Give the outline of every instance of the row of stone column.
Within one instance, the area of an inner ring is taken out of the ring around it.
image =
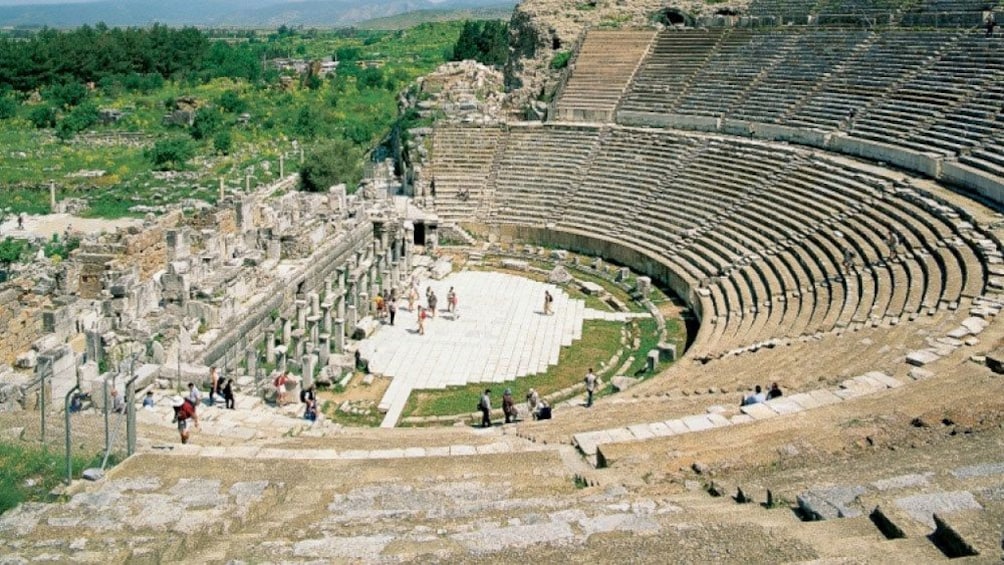
[[[351,336],[359,320],[370,314],[370,297],[382,292],[398,290],[405,282],[412,265],[413,231],[410,222],[406,222],[402,234],[392,239],[382,223],[374,222],[375,235],[372,247],[357,250],[344,266],[337,269],[334,279],[324,281],[323,297],[317,292],[308,293],[305,298],[296,300],[295,327],[292,319],[280,316],[276,321],[281,331],[280,344],[276,344],[275,331],[267,332],[265,337],[266,363],[277,365],[278,370],[286,371],[288,358],[302,359],[303,386],[311,386],[315,367],[327,365],[331,353],[340,354],[345,351],[346,339]]]

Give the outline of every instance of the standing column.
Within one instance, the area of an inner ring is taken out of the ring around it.
[[[322,315],[321,320],[321,327],[322,333],[330,334],[331,330],[331,326],[332,318],[331,314],[332,306],[330,303],[326,302],[321,304]]]
[[[330,356],[330,340],[331,336],[326,333],[319,336],[319,344],[317,352],[318,354],[318,362],[322,368],[327,366]]]
[[[357,323],[357,310],[355,306],[351,305],[347,307],[347,315],[346,324],[344,328],[344,332],[346,337],[351,337],[351,334]]]
[[[269,365],[274,365],[276,360],[275,345],[275,339],[274,332],[270,329],[266,332],[265,339],[266,361]]]
[[[310,353],[302,355],[301,362],[301,388],[306,389],[310,387],[313,384],[315,363],[316,357]]]
[[[369,294],[366,292],[360,292],[358,295],[358,309],[357,311],[360,318],[367,317],[369,310]],[[353,328],[355,325],[353,323]]]
[[[334,331],[333,335],[334,341],[334,351],[336,354],[340,354],[344,352],[345,340],[345,320],[341,318],[334,319]]]
[[[308,298],[310,305],[310,315],[315,316],[320,316],[320,298],[317,292],[313,292],[308,294]]]
[[[399,264],[396,261],[391,263],[391,290],[399,289],[401,281]]]
[[[339,293],[335,298],[336,305],[335,312],[335,317],[344,320],[346,317],[346,305],[347,307],[345,296],[343,293]]]
[[[292,323],[290,319],[280,318],[282,325],[282,346],[289,347],[292,335]]]
[[[296,300],[295,303],[297,311],[297,329],[306,329],[307,307],[307,302],[304,300]]]

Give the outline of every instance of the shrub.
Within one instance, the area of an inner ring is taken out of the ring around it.
[[[29,120],[36,128],[41,129],[54,127],[56,123],[56,109],[49,105],[44,104],[35,107],[29,112],[28,117]]]
[[[316,192],[326,191],[332,186],[343,183],[352,191],[361,179],[363,171],[361,151],[347,140],[337,139],[318,147],[307,156],[300,170],[301,178],[301,190]]]
[[[561,51],[556,53],[551,62],[550,67],[555,70],[558,70],[566,68],[570,60],[571,56],[571,51]]]
[[[194,155],[194,148],[191,142],[183,138],[170,138],[159,140],[149,149],[145,153],[146,156],[158,170],[177,170],[183,168],[186,161]]]

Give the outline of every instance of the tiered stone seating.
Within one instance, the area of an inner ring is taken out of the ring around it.
[[[808,98],[788,121],[793,125],[837,130],[849,117],[851,112],[864,108],[874,100],[880,97],[911,74],[916,72],[947,43],[955,38],[956,32],[922,32],[905,31],[901,33],[879,33],[861,50],[852,56],[839,72],[835,73],[813,93]]]
[[[744,29],[735,29],[726,33],[709,61],[695,76],[692,85],[683,96],[676,110],[682,113],[716,116],[733,108],[743,95],[747,85],[754,83],[760,74],[774,65],[789,53],[798,35],[786,32],[770,33],[754,33]]]
[[[639,63],[648,50],[654,35],[652,31],[615,31],[593,30],[588,33],[575,59],[574,66],[557,105],[557,116],[558,120],[608,121],[612,118],[615,107],[626,89]]]
[[[961,107],[984,87],[997,80],[996,73],[1004,65],[999,54],[1004,53],[1004,39],[989,39],[970,33],[944,50],[939,59],[912,79],[900,85],[879,101],[856,117],[851,131],[853,135],[887,143],[893,143],[923,151],[938,151],[948,155],[953,154],[960,148],[981,141],[980,130],[975,129],[965,132],[965,123],[950,123],[945,114]],[[964,120],[964,114],[958,114],[956,120]]]
[[[599,132],[596,128],[556,127],[512,127],[508,138],[506,150],[499,161],[496,185],[497,218],[503,223],[545,224],[556,220],[557,207],[566,201],[582,178],[586,161],[599,141]]]
[[[958,230],[953,210],[901,184],[902,175],[885,178],[847,160],[779,145],[645,128],[547,127],[513,126],[495,188],[500,208],[500,222],[540,226],[553,223],[556,229],[621,242],[663,261],[700,297],[705,324],[691,348],[694,358],[716,358],[757,344],[877,324],[897,324],[982,295],[986,276],[980,258]],[[901,244],[894,251],[888,244],[891,232]],[[853,251],[851,265],[845,265],[845,250]]]
[[[436,211],[439,216],[448,221],[472,216],[482,204],[485,186],[495,160],[501,132],[498,128],[482,128],[455,126],[436,127],[432,139],[432,166],[422,172],[428,186],[435,181]]]
[[[777,121],[807,93],[811,91],[838,65],[843,62],[869,34],[859,31],[820,31],[820,32],[800,34],[785,55],[748,93],[742,103],[731,112],[731,117],[752,121],[767,122]]]
[[[722,36],[722,31],[702,31],[684,32],[665,31],[658,34],[648,55],[641,65],[622,104],[622,109],[631,110],[664,112],[674,108],[678,99],[692,82],[694,76],[706,63],[716,45]]]

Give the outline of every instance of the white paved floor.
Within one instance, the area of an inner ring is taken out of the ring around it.
[[[560,349],[581,337],[583,319],[595,318],[622,320],[632,315],[602,312],[586,309],[582,300],[572,300],[559,287],[503,273],[466,271],[452,274],[441,281],[423,281],[420,286],[420,295],[424,305],[425,288],[431,286],[438,298],[436,318],[427,321],[425,335],[417,334],[417,312],[407,311],[407,301],[401,300],[395,326],[385,325],[360,345],[362,354],[369,362],[371,372],[393,377],[393,381],[381,402],[381,410],[388,410],[381,427],[394,427],[412,390],[444,388],[474,382],[500,382],[542,372],[558,362]],[[458,296],[459,318],[446,312],[447,293],[452,285]],[[543,316],[544,291],[549,289],[554,298],[554,316]]]

